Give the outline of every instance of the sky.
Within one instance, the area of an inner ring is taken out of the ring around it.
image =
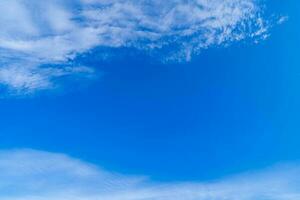
[[[299,37],[300,29],[298,24],[300,3],[290,0],[183,0],[158,1],[154,0],[1,0],[0,5],[0,172],[0,199],[7,200],[215,200],[296,200],[300,198],[300,155],[299,116],[300,110],[300,95],[298,87],[300,83]]]

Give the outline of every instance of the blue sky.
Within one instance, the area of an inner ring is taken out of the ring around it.
[[[137,4],[129,0],[72,0],[57,1],[4,0],[0,4],[0,12],[5,13],[0,19],[0,89],[1,93],[0,106],[0,199],[11,200],[56,200],[60,199],[123,200],[178,200],[182,199],[193,200],[221,199],[240,200],[267,200],[299,199],[299,131],[300,96],[298,87],[299,81],[299,3],[288,0],[284,2],[277,0],[256,1],[252,0],[178,0],[162,2],[141,0]]]

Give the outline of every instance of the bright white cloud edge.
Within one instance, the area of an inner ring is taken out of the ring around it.
[[[95,165],[61,154],[31,150],[22,150],[0,151],[0,199],[7,200],[296,200],[300,198],[300,165],[288,165],[270,168],[259,172],[247,173],[211,182],[204,182],[164,183],[152,181],[146,177],[122,175],[104,170]]]
[[[14,90],[27,93],[40,89],[53,88],[53,79],[65,75],[71,75],[73,71],[69,67],[82,68],[82,66],[74,66],[72,60],[80,54],[86,53],[96,47],[104,47],[115,48],[126,47],[135,48],[145,51],[163,51],[161,59],[170,60],[190,60],[193,54],[197,54],[204,49],[214,46],[226,45],[238,41],[249,39],[255,42],[266,39],[269,35],[268,31],[273,24],[263,17],[259,1],[255,0],[173,0],[169,1],[147,0],[134,1],[130,0],[45,0],[41,1],[23,0],[1,0],[0,5],[0,24],[1,28],[0,33],[0,84],[5,85]],[[89,74],[91,70],[83,70],[81,74]]]

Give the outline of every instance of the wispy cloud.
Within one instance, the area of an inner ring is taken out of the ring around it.
[[[127,0],[46,0],[42,1],[22,0],[1,0],[0,5],[1,16],[0,21],[0,70],[1,75],[0,80],[12,89],[19,90],[44,89],[51,85],[52,73],[44,73],[40,66],[48,65],[48,70],[53,65],[59,65],[62,70],[66,65],[69,69],[72,60],[78,55],[89,51],[96,47],[107,47],[111,48],[128,47],[148,51],[164,51],[164,60],[190,60],[193,55],[211,46],[226,45],[232,42],[248,39],[258,41],[267,37],[270,24],[263,16],[260,4],[255,0],[176,0],[168,1],[146,0],[135,1]],[[13,77],[15,73],[23,75],[17,80]]]
[[[53,81],[56,78],[70,75],[81,74],[88,74],[93,73],[93,69],[85,67],[46,67],[26,66],[26,62],[24,66],[16,65],[9,65],[0,69],[0,83],[5,86],[12,88],[14,88],[13,95],[20,95],[29,94],[38,89],[47,89],[56,87]]]
[[[87,200],[184,200],[245,200],[294,200],[300,198],[300,184],[299,179],[300,169],[299,165],[288,166],[271,168],[260,172],[244,174],[216,181],[210,182],[161,183],[153,181],[146,177],[130,176],[123,175],[106,171],[94,165],[60,154],[30,150],[16,150],[14,151],[4,151],[0,152],[0,199],[7,200]]]

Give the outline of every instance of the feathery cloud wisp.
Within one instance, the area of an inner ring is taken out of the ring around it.
[[[50,87],[53,76],[51,72],[45,75],[44,70],[51,71],[53,65],[60,65],[60,69],[72,67],[71,61],[78,55],[89,51],[96,47],[107,47],[112,48],[127,47],[150,51],[165,51],[164,59],[190,60],[192,55],[212,46],[228,44],[232,42],[248,39],[258,41],[267,37],[270,25],[262,15],[260,4],[255,0],[174,0],[170,1],[144,0],[137,1],[125,0],[46,0],[42,1],[20,0],[2,0],[0,4],[0,10],[2,14],[0,18],[0,73],[0,82],[15,90],[28,91]],[[7,76],[14,76],[14,72],[20,75],[16,84],[15,78]]]
[[[300,168],[298,165],[275,168],[259,172],[245,174],[209,183],[202,182],[180,183],[158,183],[144,177],[127,176],[106,171],[94,165],[60,154],[30,150],[17,150],[13,151],[4,151],[0,152],[0,199],[11,200],[87,200],[143,200],[147,199],[156,200],[206,200],[211,199],[234,200],[260,200],[264,199],[273,200],[290,200],[299,199],[300,195],[299,189],[300,185],[299,180]]]

